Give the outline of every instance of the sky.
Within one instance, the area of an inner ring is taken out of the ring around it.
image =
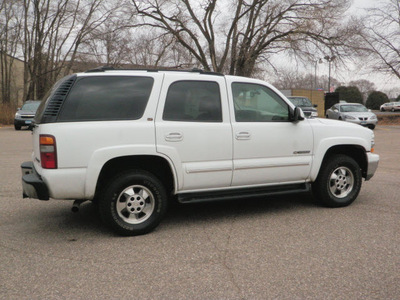
[[[331,76],[339,81],[343,86],[354,80],[365,79],[375,84],[377,90],[387,93],[389,97],[397,97],[400,93],[400,81],[397,77],[389,75],[385,75],[373,72],[360,63],[359,65],[354,65],[350,63],[345,67],[341,66],[336,68],[332,63]],[[354,0],[349,12],[353,14],[359,15],[366,13],[365,9],[376,6],[380,3],[388,1],[389,0]],[[328,63],[322,59],[323,63],[317,64],[317,76],[321,76],[325,75],[328,76],[329,70]],[[302,67],[305,73],[309,73],[314,74],[315,70],[315,65],[310,65],[308,66]],[[289,62],[285,67],[291,68],[294,62]]]
[[[347,71],[341,70],[337,70],[339,72],[335,72],[336,70],[334,70],[332,76],[337,77],[338,80],[350,81],[354,79],[365,79],[375,83],[377,90],[383,91],[387,91],[393,89],[397,89],[400,94],[400,81],[397,77],[379,74],[372,72],[368,72],[364,69],[357,66],[353,67],[355,68],[351,68]],[[352,13],[358,13],[356,14],[366,13],[364,9],[378,6],[381,2],[386,2],[389,0],[353,0],[353,4],[349,11]]]

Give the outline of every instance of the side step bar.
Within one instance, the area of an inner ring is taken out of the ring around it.
[[[229,200],[249,198],[280,195],[288,194],[309,192],[311,189],[311,183],[300,183],[302,184],[284,185],[271,187],[255,188],[247,188],[224,191],[205,192],[197,193],[178,194],[177,196],[178,202],[183,203],[195,203],[211,201]]]

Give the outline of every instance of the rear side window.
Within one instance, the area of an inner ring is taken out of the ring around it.
[[[143,116],[153,85],[153,78],[146,77],[116,76],[100,76],[98,77],[90,77],[78,78],[67,98],[58,117],[58,121],[89,121],[112,120],[129,120],[138,119]]]
[[[165,104],[163,115],[163,120],[172,121],[201,122],[222,122],[222,115],[220,91],[218,83],[209,81],[179,81],[172,84],[169,88]]]

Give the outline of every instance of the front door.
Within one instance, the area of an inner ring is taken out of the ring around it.
[[[273,89],[261,81],[257,84],[244,81],[238,82],[231,78],[228,83],[233,103],[231,113],[235,119],[232,123],[234,148],[233,157],[234,168],[232,186],[247,186],[256,184],[260,185],[294,183],[303,182],[308,178],[311,167],[313,146],[313,139],[312,130],[308,120],[294,122],[290,121],[289,112],[289,106]]]

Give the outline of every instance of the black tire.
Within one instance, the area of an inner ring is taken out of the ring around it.
[[[360,191],[362,183],[362,178],[360,166],[358,164],[354,159],[346,155],[334,155],[323,162],[317,179],[312,186],[313,194],[318,202],[325,206],[332,207],[342,207],[350,205],[357,197]]]
[[[393,112],[395,112],[395,109],[393,108],[390,110]]]
[[[140,170],[132,170],[120,174],[113,178],[104,190],[99,200],[99,210],[102,221],[120,235],[127,236],[138,235],[147,233],[154,229],[160,222],[167,209],[167,197],[165,189],[162,183],[152,174],[146,171]]]
[[[372,130],[376,129],[375,128],[375,125],[368,125],[368,128]]]
[[[21,130],[21,126],[15,125],[14,126],[15,130]]]

